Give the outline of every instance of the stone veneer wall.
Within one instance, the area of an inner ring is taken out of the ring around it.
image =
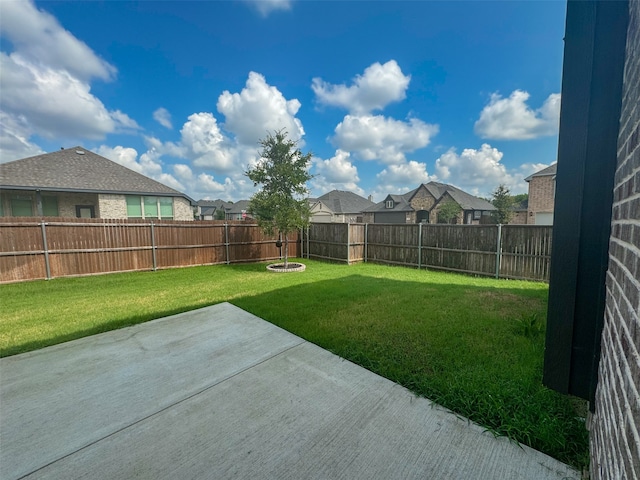
[[[127,212],[125,196],[123,195],[99,194],[99,211],[96,211],[96,217],[108,219],[127,219]]]
[[[90,206],[94,206],[95,213],[96,217],[99,217],[98,199],[98,194],[82,193],[75,194],[73,193],[57,193],[56,196],[58,200],[59,217],[76,218],[77,214],[76,209],[76,205]]]
[[[189,201],[182,197],[174,197],[174,204],[173,202],[174,210],[174,220],[186,220],[184,221],[194,220],[194,213],[193,208]]]
[[[601,354],[595,404],[595,412],[590,421],[591,441],[591,476],[593,480],[610,479],[640,480],[640,233],[640,8],[640,0],[631,0],[623,88],[623,100],[618,143],[618,161],[615,179],[608,269],[606,282],[607,288],[605,317],[601,343]]]
[[[550,213],[554,211],[555,187],[555,175],[546,175],[544,176],[534,177],[530,180],[529,185],[528,210],[528,219],[527,223],[531,224],[535,224],[535,213]]]

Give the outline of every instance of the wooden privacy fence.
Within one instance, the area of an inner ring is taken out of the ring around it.
[[[304,254],[308,257],[348,263],[363,262],[373,262],[421,268],[437,269],[503,278],[549,281],[552,226],[514,225],[455,225],[421,224],[337,224],[312,224],[303,234]]]
[[[240,222],[222,222],[200,221],[195,222],[110,220],[98,219],[46,219],[40,220],[8,218],[0,220],[0,283],[104,273],[159,269],[188,266],[238,263],[279,259],[281,252],[275,243],[278,237],[265,236],[257,225]],[[298,234],[289,239],[289,256],[301,256]]]

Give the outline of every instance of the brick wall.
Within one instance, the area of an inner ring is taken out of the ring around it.
[[[186,220],[184,221],[194,220],[193,208],[189,202],[185,198],[181,197],[174,197],[174,204],[173,202],[174,210],[174,220]]]
[[[72,193],[61,193],[56,194],[58,201],[59,217],[71,217],[75,218],[77,216],[76,205],[95,206],[96,217],[98,213],[98,195],[95,194],[83,193],[76,194]]]
[[[124,195],[99,194],[99,211],[96,211],[96,217],[108,219],[127,219],[127,214],[126,201]]]
[[[554,211],[555,187],[555,182],[554,175],[545,175],[543,176],[533,177],[529,182],[528,213],[528,223],[532,224],[535,223],[535,213],[549,213]]]
[[[590,421],[591,441],[591,479],[627,479],[640,480],[640,323],[639,315],[640,307],[640,90],[640,0],[631,0],[623,91],[623,99],[618,146],[618,161],[615,179],[612,219],[612,232],[610,240],[606,306],[594,414]]]

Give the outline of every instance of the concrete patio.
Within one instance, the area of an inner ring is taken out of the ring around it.
[[[581,478],[575,470],[537,451],[494,436],[479,427],[436,406],[389,381],[229,304],[225,303],[23,354],[0,359],[0,477],[5,480],[22,478],[187,479],[263,478],[268,479],[554,479]]]

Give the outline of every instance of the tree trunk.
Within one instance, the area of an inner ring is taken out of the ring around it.
[[[284,265],[285,271],[288,267],[288,238],[287,234],[285,234],[284,243]]]

